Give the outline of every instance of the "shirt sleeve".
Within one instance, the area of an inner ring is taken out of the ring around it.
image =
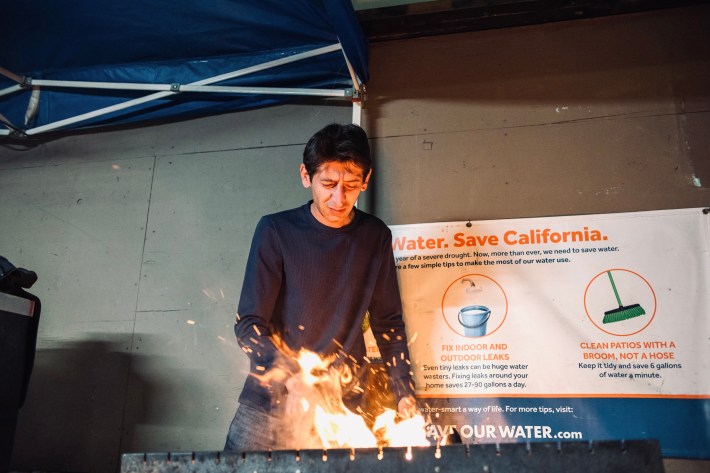
[[[381,355],[390,379],[391,388],[397,400],[407,396],[414,396],[414,385],[411,375],[411,367],[399,288],[391,243],[391,233],[388,228],[388,236],[385,247],[382,249],[383,257],[377,281],[370,306],[370,323]]]
[[[270,322],[279,293],[283,276],[283,259],[277,234],[266,217],[262,217],[257,226],[253,236],[237,311],[235,332],[239,345],[249,358],[252,364],[252,368],[262,372],[267,371],[272,367],[276,357],[277,350],[271,338]]]

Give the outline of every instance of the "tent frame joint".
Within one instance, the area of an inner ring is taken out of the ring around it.
[[[348,89],[348,91],[352,96],[352,100],[354,101],[361,102],[365,101],[366,97],[366,91],[365,86],[361,84],[359,88],[353,89]]]
[[[4,115],[0,114],[0,123],[4,125],[8,130],[1,130],[3,135],[9,135],[11,136],[19,134],[23,134],[22,130],[13,125]]]

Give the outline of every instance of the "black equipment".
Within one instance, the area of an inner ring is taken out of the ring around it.
[[[371,473],[394,472],[430,473],[465,472],[516,473],[521,472],[574,473],[664,473],[658,441],[652,440],[635,440],[631,441],[600,441],[590,442],[483,444],[401,448],[313,450],[295,451],[291,450],[251,452],[240,454],[227,454],[218,452],[180,453],[123,454],[120,473],[166,473],[170,472],[233,473],[311,473],[353,472],[358,471]]]

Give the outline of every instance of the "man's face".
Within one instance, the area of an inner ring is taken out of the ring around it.
[[[339,228],[350,223],[354,215],[353,208],[360,193],[366,189],[370,174],[364,176],[361,168],[351,163],[343,163],[336,161],[330,161],[322,164],[314,174],[312,179],[308,176],[305,166],[301,163],[300,171],[303,187],[311,189],[313,200],[311,211],[318,221],[329,227]]]

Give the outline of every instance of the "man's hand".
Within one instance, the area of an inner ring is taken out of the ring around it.
[[[399,416],[403,419],[408,419],[413,417],[419,414],[416,403],[416,400],[411,396],[407,396],[399,400],[397,407],[398,412]]]

